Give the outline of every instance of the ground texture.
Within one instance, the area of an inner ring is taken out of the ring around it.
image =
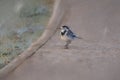
[[[60,40],[59,33],[59,29],[56,33],[47,43],[32,56],[29,58],[22,64],[16,69],[7,76],[2,80],[120,80],[120,37],[119,33],[120,29],[120,7],[120,1],[118,0],[65,0],[66,4],[70,8],[66,14],[68,14],[66,20],[61,24],[70,26],[73,31],[84,39],[80,39],[82,40],[76,39],[76,40],[72,42],[69,49],[63,49],[64,43],[64,42]]]

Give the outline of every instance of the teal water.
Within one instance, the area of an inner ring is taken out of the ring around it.
[[[52,12],[53,0],[0,0],[0,68],[4,67],[7,64],[18,55],[21,53],[30,46],[30,44],[36,40],[36,39],[40,37],[40,36],[44,30],[44,29],[47,24]]]

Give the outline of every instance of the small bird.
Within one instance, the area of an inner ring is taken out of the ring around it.
[[[69,44],[76,38],[81,39],[83,39],[75,35],[69,27],[64,25],[65,26],[60,27],[61,31],[60,30],[61,39],[65,41],[66,43],[64,47],[66,49],[68,49]]]

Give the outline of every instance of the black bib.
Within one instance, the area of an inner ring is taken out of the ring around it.
[[[62,36],[65,35],[66,31],[65,29],[63,32],[61,30],[61,34]]]

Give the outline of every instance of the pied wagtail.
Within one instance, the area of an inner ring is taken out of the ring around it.
[[[64,47],[66,49],[68,49],[68,47],[71,42],[72,41],[76,38],[81,39],[83,39],[79,37],[74,34],[71,29],[67,26],[63,26],[59,28],[61,29],[60,33],[61,39],[65,41],[66,43]]]

